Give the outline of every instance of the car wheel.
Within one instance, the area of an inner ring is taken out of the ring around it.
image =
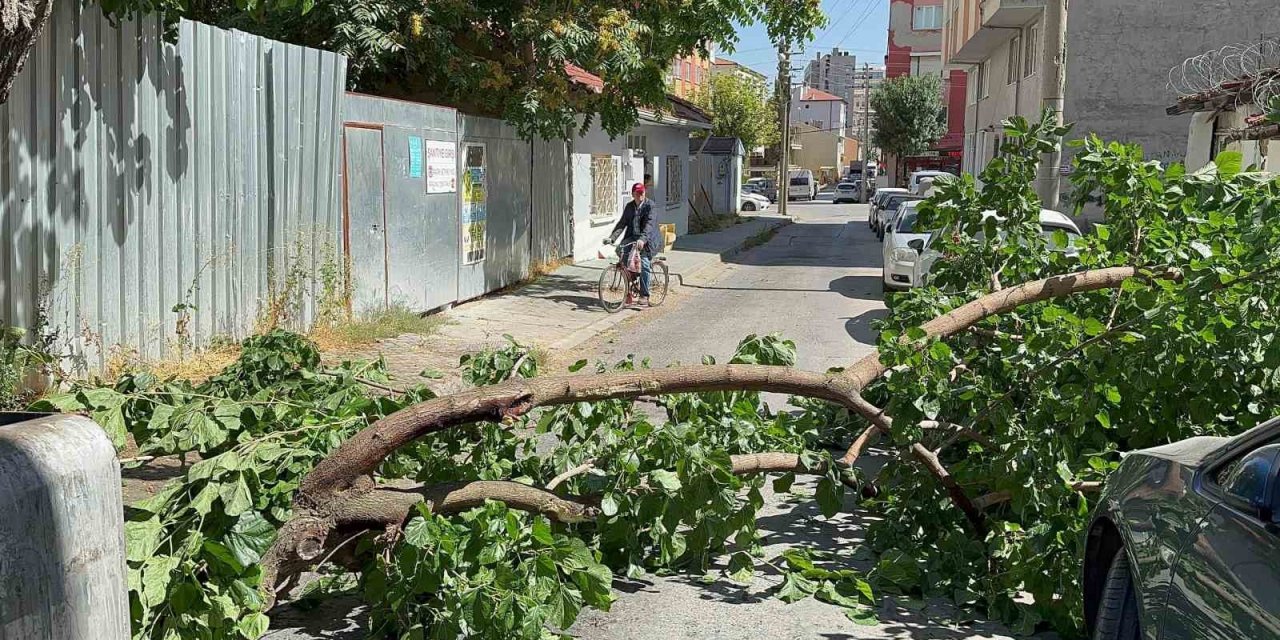
[[[1094,627],[1093,640],[1141,640],[1137,600],[1126,553],[1122,549],[1117,552],[1108,572],[1099,605]]]
[[[887,294],[893,291],[888,284],[884,282],[882,277],[881,281],[882,287],[882,294]]]
[[[742,204],[742,211],[756,211],[756,205],[752,201],[748,201]]]

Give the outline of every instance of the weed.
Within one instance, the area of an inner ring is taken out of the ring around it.
[[[446,320],[439,314],[426,315],[411,309],[405,303],[393,303],[390,307],[383,309],[371,309],[348,321],[319,323],[312,332],[312,338],[326,350],[347,346],[373,343],[383,339],[393,338],[406,334],[427,335],[435,332]]]
[[[743,244],[743,250],[748,250],[767,243],[778,233],[778,227],[769,227],[749,237]]]

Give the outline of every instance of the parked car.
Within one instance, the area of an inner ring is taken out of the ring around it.
[[[1066,245],[1055,248],[1071,256],[1077,255],[1076,241],[1081,235],[1079,228],[1069,217],[1058,211],[1042,209],[1039,218],[1042,233],[1051,244],[1059,229],[1065,234]],[[920,257],[915,263],[915,271],[911,280],[919,286],[928,282],[929,274],[935,262],[942,256],[926,241],[919,246]],[[982,214],[984,219],[1000,217],[993,211],[987,211]],[[940,237],[951,232],[944,228],[936,237]]]
[[[778,195],[778,188],[776,182],[770,178],[757,177],[748,179],[744,186],[745,189],[753,193],[756,193],[765,197],[771,202],[776,202]]]
[[[740,192],[739,207],[739,211],[762,211],[768,208],[771,204],[768,198],[762,195],[745,191]]]
[[[925,242],[931,237],[928,231],[917,228],[917,210],[919,200],[902,202],[885,235],[882,250],[882,291],[910,289],[914,285],[913,274],[916,262],[920,253],[909,245],[914,241]]]
[[[803,199],[804,200],[812,200],[816,198],[818,191],[818,185],[815,177],[812,171],[808,170],[794,170],[790,173],[788,190],[787,194],[789,200]]]
[[[953,175],[945,171],[927,170],[910,173],[908,188],[910,193],[918,195],[922,193],[921,186],[921,180],[927,178],[932,179],[938,176]]]
[[[861,195],[861,185],[856,181],[842,181],[836,185],[833,197],[833,203],[838,204],[845,202],[858,203]]]
[[[883,242],[886,231],[894,225],[894,217],[902,203],[918,201],[920,197],[909,194],[891,194],[886,200],[880,213],[880,224],[877,233],[877,238]]]
[[[1106,482],[1086,536],[1082,581],[1088,637],[1100,640],[1259,640],[1280,638],[1280,419],[1275,419],[1235,437],[1195,437],[1163,446],[1128,453]]]
[[[881,215],[882,209],[890,195],[895,194],[907,194],[907,190],[903,188],[894,188],[890,187],[877,190],[870,202],[868,219],[869,225],[873,230],[878,232],[882,224]]]

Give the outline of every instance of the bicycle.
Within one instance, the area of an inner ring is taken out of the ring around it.
[[[617,247],[617,260],[605,268],[600,275],[598,294],[601,305],[607,312],[614,313],[620,310],[633,292],[638,295],[640,274],[629,272],[624,262],[625,249],[635,244],[634,242]],[[664,302],[669,288],[669,272],[665,256],[653,256],[651,263],[651,269],[649,305],[657,307]],[[598,257],[605,258],[604,253],[600,252]],[[611,244],[606,240],[605,245]]]

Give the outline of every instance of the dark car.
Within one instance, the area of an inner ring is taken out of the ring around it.
[[[761,195],[769,199],[771,203],[777,201],[778,191],[775,181],[767,178],[750,178],[743,186],[743,190]]]
[[[1109,478],[1088,532],[1083,573],[1085,617],[1091,637],[1097,640],[1263,640],[1280,638],[1280,422],[1279,418],[1233,438],[1200,437],[1128,454]]]

